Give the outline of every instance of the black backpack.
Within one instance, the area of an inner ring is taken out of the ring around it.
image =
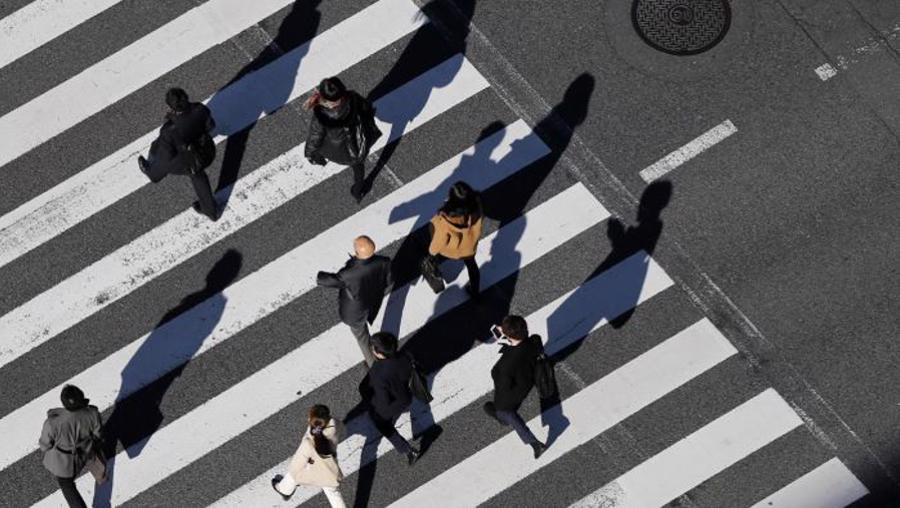
[[[558,389],[556,381],[553,361],[548,357],[541,346],[541,351],[538,355],[535,361],[535,369],[534,374],[535,386],[541,399],[547,399],[555,397],[558,393]],[[540,337],[535,335],[530,338],[536,340],[540,345]]]

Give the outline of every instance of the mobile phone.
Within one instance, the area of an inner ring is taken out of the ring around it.
[[[499,326],[495,325],[492,325],[490,330],[493,336],[496,340],[499,340],[503,338],[503,334],[502,331]]]

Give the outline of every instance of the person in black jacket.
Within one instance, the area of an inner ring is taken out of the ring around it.
[[[368,236],[359,236],[354,241],[355,256],[348,260],[344,267],[336,273],[320,271],[317,276],[317,284],[321,286],[339,288],[339,314],[342,321],[349,326],[358,343],[366,362],[367,366],[371,367],[375,359],[371,351],[368,325],[378,314],[384,295],[391,290],[392,284],[390,259],[384,256],[375,255],[375,243]]]
[[[149,158],[138,157],[139,168],[153,183],[157,183],[168,174],[188,175],[199,200],[193,203],[194,210],[205,215],[215,222],[219,216],[219,209],[212,192],[209,180],[204,170],[210,165],[215,157],[215,144],[210,134],[215,125],[209,109],[202,103],[190,102],[187,94],[182,88],[172,88],[167,91],[166,102],[171,110],[166,116],[166,121],[160,129],[158,138],[150,145]]]
[[[372,105],[358,93],[348,90],[339,78],[325,78],[304,105],[307,110],[312,110],[307,141],[305,147],[305,156],[312,164],[323,165],[328,161],[350,166],[353,172],[354,182],[351,188],[351,194],[359,204],[367,190],[365,186],[365,160],[372,145],[381,134],[374,122],[375,111]]]
[[[378,332],[372,336],[372,347],[376,360],[359,387],[364,400],[368,402],[368,413],[379,432],[387,438],[398,452],[406,455],[409,465],[413,465],[420,456],[420,451],[410,445],[408,441],[398,433],[395,427],[396,420],[411,406],[412,398],[409,383],[412,373],[412,363],[409,357],[398,353],[398,338],[389,332]]]
[[[546,450],[546,446],[535,437],[517,411],[521,404],[534,386],[534,375],[537,358],[542,350],[540,336],[529,336],[526,322],[521,316],[511,315],[503,319],[500,326],[503,336],[500,340],[505,342],[500,351],[501,357],[490,371],[494,382],[494,400],[484,404],[484,411],[490,416],[505,425],[512,426],[522,441],[532,447],[536,459]]]

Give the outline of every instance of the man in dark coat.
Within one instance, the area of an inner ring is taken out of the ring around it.
[[[312,110],[307,141],[304,149],[306,158],[313,164],[324,165],[327,161],[350,166],[353,173],[354,181],[350,192],[358,204],[367,191],[365,181],[365,160],[372,145],[382,134],[375,123],[375,111],[373,106],[359,94],[346,88],[339,78],[333,77],[323,80],[305,104],[306,109]]]
[[[398,353],[398,338],[389,332],[378,332],[371,337],[372,349],[376,359],[360,386],[361,395],[368,404],[369,415],[379,432],[387,438],[398,452],[406,455],[409,465],[413,465],[420,456],[420,451],[411,446],[409,442],[396,431],[395,424],[398,418],[411,407],[412,397],[409,384],[412,373],[412,364],[409,357]]]
[[[503,336],[500,340],[506,342],[500,349],[501,357],[490,371],[494,382],[494,400],[484,404],[484,410],[488,415],[506,425],[512,426],[522,441],[532,447],[536,459],[546,450],[546,446],[535,437],[517,411],[521,404],[534,386],[534,376],[537,357],[542,351],[540,336],[529,336],[526,322],[521,316],[511,315],[503,319],[500,326]]]
[[[87,463],[91,461],[100,450],[96,448],[102,442],[101,417],[98,408],[90,404],[80,389],[66,384],[61,393],[63,408],[50,409],[39,439],[39,446],[43,454],[43,465],[56,479],[70,507],[87,507],[75,484],[75,479]]]
[[[348,260],[344,267],[336,273],[320,271],[317,276],[317,284],[321,286],[339,288],[339,315],[343,323],[349,326],[359,345],[367,365],[371,367],[375,360],[369,344],[370,336],[368,326],[378,314],[384,295],[390,291],[392,286],[390,259],[384,256],[375,255],[375,243],[368,236],[359,236],[354,241],[355,256]]]
[[[215,125],[209,109],[202,103],[190,102],[187,93],[179,88],[171,88],[166,95],[166,102],[171,110],[166,116],[166,121],[160,129],[158,138],[151,144],[148,160],[139,155],[138,161],[140,170],[155,184],[168,174],[188,175],[199,199],[192,204],[194,210],[205,215],[215,222],[219,216],[219,210],[211,189],[209,180],[204,170],[210,165],[215,157],[215,144],[210,134]]]

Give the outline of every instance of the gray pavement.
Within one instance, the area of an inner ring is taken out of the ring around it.
[[[233,249],[241,255],[234,284],[472,145],[491,122],[527,121],[552,153],[487,191],[487,235],[578,182],[626,225],[636,225],[639,199],[647,187],[638,172],[727,119],[738,131],[667,174],[673,196],[661,212],[661,236],[639,239],[675,284],[637,307],[622,323],[603,327],[556,356],[558,381],[564,402],[700,319],[707,318],[740,352],[486,501],[487,506],[568,506],[652,458],[762,391],[773,387],[804,423],[670,500],[670,506],[750,506],[836,456],[871,493],[854,506],[893,506],[900,497],[900,445],[894,432],[900,422],[900,399],[893,396],[897,361],[900,213],[900,4],[890,1],[731,0],[732,26],[718,46],[695,56],[675,56],[654,50],[633,31],[629,2],[570,0],[566,2],[441,0],[425,8],[432,22],[339,74],[346,83],[376,99],[460,51],[465,54],[491,86],[402,138],[361,206],[349,198],[350,175],[347,170],[317,185],[0,369],[0,419],[193,306],[211,267]],[[298,1],[0,168],[0,215],[10,211],[158,126],[163,111],[162,93],[179,84],[200,99],[370,5],[374,0]],[[130,397],[136,430],[143,438],[166,427],[338,323],[333,292],[317,287]],[[507,311],[528,315],[578,286],[617,257],[601,222],[486,291],[483,302],[467,302],[407,337],[407,345],[435,371],[458,356]],[[299,420],[311,404],[324,401],[340,416],[358,404],[357,384],[366,372],[360,363],[133,497],[128,506],[206,506],[254,479],[293,453]],[[194,198],[186,178],[170,177],[158,185],[144,187],[0,269],[0,317],[183,211]],[[0,116],[5,115],[201,2],[148,2],[123,2],[0,70]],[[358,505],[386,506],[489,446],[510,431],[483,416],[485,396],[440,422],[441,435],[412,469],[394,452],[342,483],[343,496]],[[241,146],[222,144],[209,174],[215,188],[243,177],[306,139],[307,115],[300,106],[306,94],[259,121]],[[0,471],[0,506],[29,506],[57,490],[35,451]],[[536,394],[520,410],[527,421],[543,412]],[[838,73],[823,81],[814,70],[829,62]],[[378,247],[391,256],[408,247],[395,242]],[[28,2],[0,3],[2,17]],[[158,422],[147,422],[141,408],[157,411]],[[435,505],[456,506],[451,493]],[[259,504],[277,502],[266,489]],[[326,506],[322,495],[309,503]]]

